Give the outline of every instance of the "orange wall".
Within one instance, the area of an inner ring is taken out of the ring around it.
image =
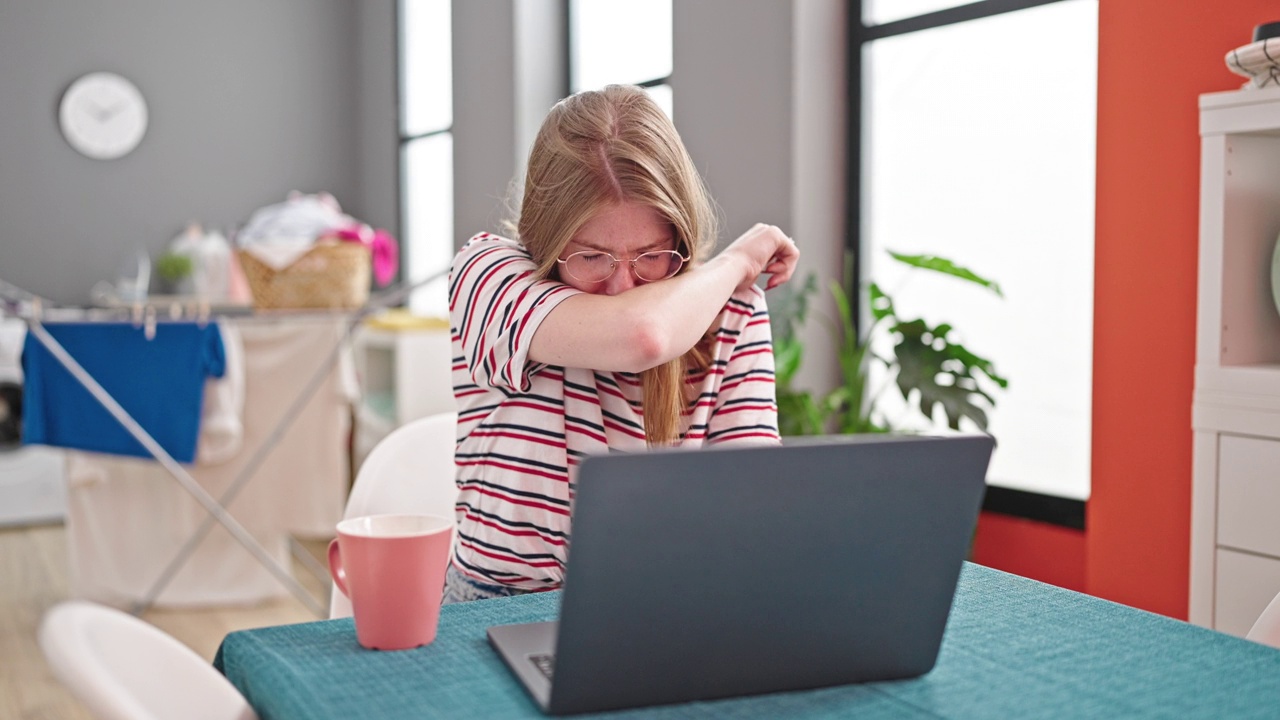
[[[1223,58],[1227,51],[1249,42],[1254,25],[1280,19],[1280,5],[1273,0],[1100,0],[1093,418],[1092,492],[1087,511],[1086,588],[1089,593],[1179,618],[1187,617],[1191,465],[1190,411],[1193,383],[1198,223],[1199,148],[1197,98],[1200,93],[1238,88],[1243,80],[1225,70]]]
[[[1085,533],[1082,531],[984,511],[980,516],[973,546],[972,556],[973,562],[1076,591],[1085,591]]]

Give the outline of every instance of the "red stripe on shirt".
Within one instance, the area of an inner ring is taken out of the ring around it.
[[[459,544],[478,554],[506,562],[533,568],[557,567],[561,564],[554,559],[546,561],[536,562],[531,562],[515,556],[510,556],[496,553],[466,541],[459,540]]]
[[[761,431],[753,431],[751,432],[742,432],[734,434],[728,434],[719,436],[712,441],[714,443],[719,443],[731,440],[735,440],[751,438],[758,438],[778,440],[780,436],[776,433],[772,433]]]
[[[509,431],[491,430],[483,428],[478,428],[470,433],[471,436],[480,437],[505,437],[528,441],[553,447],[564,448],[566,443],[562,440],[558,440],[529,434],[522,434]]]
[[[564,392],[565,398],[570,398],[600,406],[600,399],[596,396],[587,395],[566,389]]]
[[[475,523],[489,527],[499,531],[505,535],[516,537],[537,537],[548,543],[560,546],[564,546],[568,543],[563,538],[546,535],[535,530],[515,530],[494,522],[486,518],[474,515],[469,512],[463,513],[467,519]]]
[[[733,389],[743,384],[756,382],[774,384],[775,380],[774,377],[767,375],[755,375],[731,382],[724,383],[720,389],[722,393],[727,390]]]
[[[572,432],[589,437],[602,443],[606,443],[607,441],[606,437],[602,434],[597,433],[582,427],[575,425],[566,423],[565,428],[566,433]]]
[[[638,431],[632,428],[606,418],[604,424],[606,428],[615,430],[634,438],[645,439],[645,435],[642,431]]]
[[[480,494],[489,496],[509,503],[510,504],[543,509],[558,515],[569,516],[568,509],[558,507],[530,500],[517,499],[493,491],[487,488],[471,486],[471,488]]]
[[[726,408],[722,408],[717,411],[715,415],[720,416],[747,410],[762,411],[775,411],[776,409],[773,405],[738,405]]]
[[[772,348],[766,346],[766,347],[755,348],[732,355],[731,362],[749,356],[767,353],[772,353]]]
[[[524,466],[500,462],[495,460],[483,459],[479,460],[456,460],[456,466],[461,467],[489,466],[542,477],[562,482],[567,482],[567,477],[563,475],[558,475],[545,470],[535,469]]]

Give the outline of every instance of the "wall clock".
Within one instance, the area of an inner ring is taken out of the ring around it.
[[[117,74],[108,72],[94,72],[83,76],[74,81],[63,95],[60,106],[59,119],[61,130],[68,143],[79,152],[90,158],[107,160],[124,156],[138,145],[146,131],[148,119],[147,106],[140,91],[133,83]]]

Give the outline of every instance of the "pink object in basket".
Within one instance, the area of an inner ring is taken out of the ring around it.
[[[369,225],[358,225],[327,232],[326,237],[333,237],[345,242],[360,242],[370,249],[375,279],[379,286],[386,286],[394,277],[399,265],[398,244],[394,237],[384,229],[373,230]]]

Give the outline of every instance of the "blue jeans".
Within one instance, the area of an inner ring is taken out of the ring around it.
[[[447,604],[502,597],[507,597],[524,594],[528,591],[506,586],[490,584],[470,578],[457,570],[452,563],[447,568],[444,594],[442,604]]]

